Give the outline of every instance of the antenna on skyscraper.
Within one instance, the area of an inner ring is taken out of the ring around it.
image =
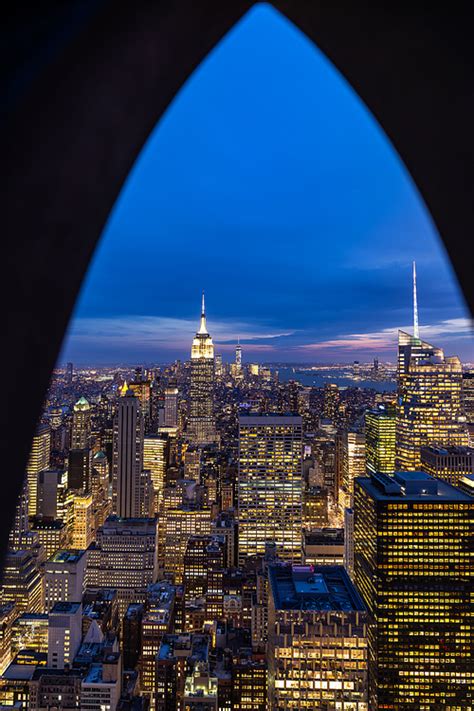
[[[202,294],[202,306],[201,315],[204,316],[205,316],[205,294],[203,289]]]
[[[418,309],[417,300],[416,272],[416,263],[417,262],[413,261],[413,306],[414,328],[414,337],[418,339],[419,337]]]

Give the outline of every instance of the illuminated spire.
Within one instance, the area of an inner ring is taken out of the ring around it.
[[[419,333],[418,312],[417,298],[416,275],[416,263],[417,262],[413,261],[413,303],[414,325],[414,337],[419,339]]]
[[[202,295],[201,319],[201,320],[199,329],[198,334],[202,334],[204,335],[208,334],[206,323],[205,304],[205,297],[204,292],[203,290]]]

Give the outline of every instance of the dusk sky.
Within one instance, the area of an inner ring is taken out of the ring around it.
[[[81,292],[60,359],[78,364],[160,363],[189,358],[191,341],[199,322],[201,290],[205,288],[209,331],[225,360],[231,359],[239,335],[245,361],[340,362],[378,358],[394,361],[397,328],[412,329],[411,261],[417,259],[420,335],[466,360],[474,360],[473,340],[467,310],[431,219],[409,175],[379,126],[345,80],[311,42],[272,8],[263,4],[253,9],[222,41],[188,80],[146,143],[113,209]]]

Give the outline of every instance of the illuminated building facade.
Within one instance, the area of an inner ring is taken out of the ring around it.
[[[54,555],[60,549],[67,547],[69,538],[67,525],[62,519],[42,519],[36,516],[31,523],[31,532],[36,535],[38,541],[44,550],[44,554],[47,559]]]
[[[12,601],[4,605],[0,606],[0,675],[4,673],[12,658],[12,627],[17,615],[15,604]]]
[[[164,427],[178,427],[178,388],[175,380],[169,382],[165,390],[164,417]]]
[[[474,371],[463,372],[462,383],[462,407],[468,423],[474,423]]]
[[[212,339],[207,330],[204,297],[203,293],[200,326],[193,340],[191,352],[191,365],[189,403],[189,413],[187,431],[189,438],[196,444],[205,444],[215,441],[216,436],[214,412],[214,383],[215,379],[214,368],[214,347]]]
[[[36,515],[37,505],[37,484],[38,474],[43,470],[49,468],[50,462],[51,434],[49,426],[45,424],[40,424],[37,429],[33,438],[30,455],[27,466],[26,471],[28,486],[28,512],[30,517]]]
[[[342,566],[271,566],[269,570],[270,589],[268,635],[268,700],[270,709],[339,709],[343,711],[368,711],[368,676],[367,653],[368,613],[358,593]]]
[[[470,447],[461,447],[451,446],[443,447],[431,446],[421,447],[420,453],[421,463],[421,469],[432,476],[438,478],[442,479],[453,485],[457,485],[461,478],[467,476],[474,474],[474,449]]]
[[[120,614],[123,617],[130,603],[140,602],[148,586],[156,580],[157,570],[157,521],[153,519],[123,519],[111,515],[102,527],[98,529],[95,543],[88,549],[85,580],[88,587],[112,588],[117,590]]]
[[[150,472],[154,496],[154,502],[156,513],[163,498],[163,492],[165,485],[166,470],[169,451],[169,445],[168,438],[163,435],[148,435],[144,437],[143,454],[143,467]]]
[[[143,419],[141,414],[138,400],[130,389],[119,399],[118,408],[114,429],[113,476],[113,511],[121,518],[136,518],[142,516],[143,512],[142,472],[143,468]]]
[[[73,417],[71,433],[71,449],[88,449],[90,444],[91,424],[91,410],[89,402],[82,396],[75,404],[73,410]]]
[[[342,479],[338,499],[339,505],[341,509],[352,506],[354,489],[354,479],[365,474],[366,468],[365,436],[363,432],[352,430],[347,430],[343,432],[342,443],[342,469],[341,473]]]
[[[321,528],[306,534],[304,538],[304,561],[305,565],[343,565],[344,559],[344,529],[340,528]]]
[[[175,588],[164,581],[163,583],[156,583],[148,593],[147,610],[141,620],[141,642],[140,665],[142,691],[149,698],[153,708],[154,694],[156,683],[156,657],[159,651],[163,636],[171,632],[172,628],[175,596]]]
[[[266,662],[248,657],[242,656],[236,659],[232,667],[232,707],[234,711],[267,711],[267,666]]]
[[[84,580],[86,560],[86,550],[60,550],[47,561],[44,565],[44,599],[45,609],[47,612],[52,609],[56,602],[76,602],[82,599],[84,587]]]
[[[392,477],[382,474],[357,479],[355,487],[354,534],[355,581],[375,623],[369,635],[370,708],[432,710],[454,708],[465,711],[472,707],[473,670],[471,657],[473,637],[472,610],[473,579],[470,553],[474,499],[456,488],[423,472],[398,472]]]
[[[209,509],[204,509],[192,504],[184,504],[173,508],[167,509],[165,514],[164,529],[164,562],[165,572],[173,574],[175,584],[182,584],[184,572],[184,561],[189,537],[196,535],[208,535],[211,531],[211,513]]]
[[[43,592],[41,576],[36,564],[36,560],[30,551],[14,551],[9,551],[6,556],[3,569],[2,588],[2,599],[4,603],[14,602],[18,613],[27,612],[43,612]]]
[[[394,406],[386,405],[379,405],[375,408],[365,412],[365,445],[366,467],[368,473],[377,472],[392,474],[395,470],[396,438],[396,411]]]
[[[9,537],[9,548],[15,551],[27,548],[26,541],[29,530],[28,495],[28,482],[26,478],[23,484],[15,511],[15,519]]]
[[[302,418],[297,415],[270,415],[242,415],[239,419],[239,458],[238,491],[239,547],[238,553],[239,565],[245,564],[247,557],[265,553],[265,542],[272,541],[276,544],[279,555],[285,560],[300,561],[302,549]]]
[[[80,646],[82,635],[82,626],[81,622],[82,608],[81,602],[76,601],[74,602],[57,602],[49,612],[48,629],[48,668],[53,669],[63,669],[68,665],[72,665],[74,657]]]
[[[398,396],[397,419],[397,468],[406,471],[414,471],[421,468],[420,450],[422,446],[434,444],[440,446],[453,445],[464,446],[468,444],[467,431],[461,403],[462,367],[458,357],[445,357],[441,349],[399,330],[398,345]]]
[[[323,411],[324,417],[334,421],[337,413],[340,399],[339,389],[337,385],[333,383],[329,383],[325,385],[324,392],[324,404]]]

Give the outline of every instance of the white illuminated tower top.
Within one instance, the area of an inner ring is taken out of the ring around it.
[[[202,302],[200,326],[192,342],[191,359],[214,359],[214,347],[212,339],[207,329],[205,307],[205,302],[204,291],[202,294]]]
[[[417,297],[416,274],[416,263],[417,262],[413,261],[413,304],[414,326],[414,338],[419,339],[419,331],[418,312]]]

